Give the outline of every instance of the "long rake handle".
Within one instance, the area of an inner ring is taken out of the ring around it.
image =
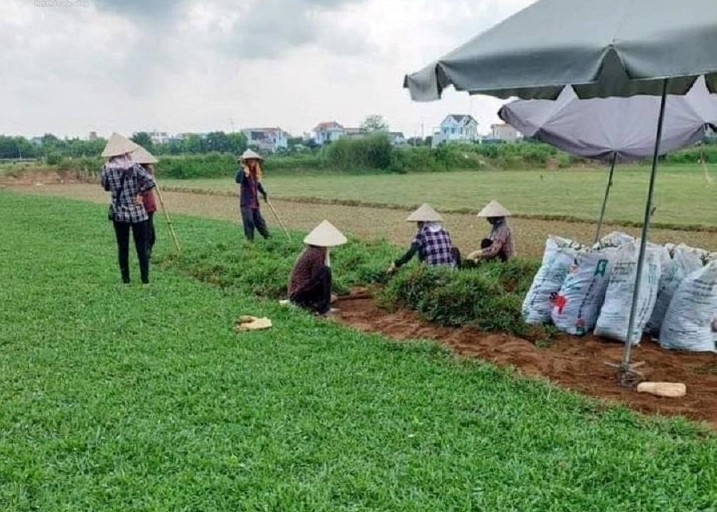
[[[289,240],[290,241],[291,241],[291,237],[287,229],[278,214],[269,200],[267,198],[266,202],[269,208],[272,212],[277,221]]]
[[[158,198],[164,214],[171,234],[173,238],[174,243],[178,253],[181,253],[181,248],[177,236],[170,218],[164,203],[159,185],[155,180],[155,188],[157,192]]]

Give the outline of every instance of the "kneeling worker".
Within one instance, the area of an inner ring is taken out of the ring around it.
[[[494,199],[477,215],[486,219],[491,225],[491,231],[489,237],[481,241],[481,249],[473,252],[466,258],[471,261],[498,259],[503,262],[508,261],[514,254],[514,246],[512,230],[506,218],[512,214]]]
[[[331,247],[342,245],[347,242],[346,237],[328,221],[324,220],[303,240],[307,246],[296,260],[289,279],[288,292],[290,302],[296,305],[309,310],[319,315],[324,315],[333,311],[330,307],[332,278],[329,252]]]
[[[449,233],[442,227],[443,217],[428,204],[424,204],[407,218],[407,222],[417,222],[417,232],[407,252],[401,257],[393,262],[388,269],[388,273],[392,273],[412,259],[417,254],[420,262],[430,265],[446,265],[454,267],[460,266],[460,252],[453,245]]]

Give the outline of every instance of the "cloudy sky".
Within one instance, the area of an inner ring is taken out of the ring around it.
[[[136,131],[201,132],[277,125],[296,135],[308,131],[320,121],[335,120],[347,126],[356,126],[369,114],[382,114],[393,128],[411,136],[431,133],[447,113],[469,113],[478,119],[483,132],[487,131],[501,102],[448,91],[443,101],[426,104],[412,103],[402,85],[403,74],[414,71],[535,0],[1,0],[0,9],[0,133],[31,136],[51,132],[59,135],[86,137],[90,130],[106,136],[113,131],[129,134]]]

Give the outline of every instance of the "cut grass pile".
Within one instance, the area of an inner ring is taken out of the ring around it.
[[[522,318],[520,308],[540,263],[526,260],[514,259],[505,264],[498,262],[484,262],[474,269],[457,271],[448,268],[419,265],[401,270],[380,292],[379,304],[389,308],[400,306],[415,310],[426,320],[450,326],[475,326],[486,331],[499,331],[544,340],[549,335],[542,329],[526,325]]]
[[[102,206],[51,198],[25,197],[0,191],[3,241],[0,252],[0,511],[258,510],[317,511],[380,510],[483,510],[560,511],[711,510],[717,502],[717,437],[689,421],[647,418],[618,407],[610,407],[479,362],[457,360],[431,343],[392,343],[256,299],[247,290],[212,287],[170,270],[154,271],[150,287],[118,285],[113,236]],[[274,329],[242,335],[231,332],[232,321],[243,312],[272,317]],[[197,238],[220,223],[197,219],[181,219]]]

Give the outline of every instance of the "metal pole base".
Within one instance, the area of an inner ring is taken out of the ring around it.
[[[617,374],[616,374],[618,385],[624,388],[633,388],[642,381],[645,379],[644,374],[636,369],[639,368],[647,364],[643,361],[639,362],[631,363],[619,363],[605,362],[604,364],[613,368],[617,369]]]

